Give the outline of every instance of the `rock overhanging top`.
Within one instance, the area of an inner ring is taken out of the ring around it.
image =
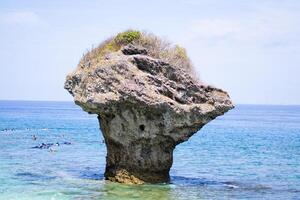
[[[227,92],[222,90],[205,84],[198,80],[193,73],[191,64],[183,48],[177,45],[173,47],[168,43],[151,34],[143,33],[136,31],[128,31],[123,33],[133,33],[138,34],[137,41],[134,40],[134,34],[132,34],[133,39],[124,38],[117,47],[110,47],[116,44],[112,43],[120,34],[113,39],[107,40],[97,48],[86,54],[80,62],[75,72],[67,76],[65,87],[74,97],[76,103],[82,107],[87,112],[99,114],[113,112],[116,106],[126,103],[142,107],[144,106],[159,109],[172,110],[176,113],[189,112],[196,110],[192,113],[202,113],[215,112],[216,115],[220,115],[234,107]],[[154,55],[153,51],[161,51],[160,54],[170,54],[166,56]],[[155,42],[160,44],[150,44]]]
[[[162,182],[168,180],[168,173],[172,163],[172,152],[176,145],[186,140],[211,120],[223,114],[234,107],[228,93],[215,87],[204,84],[194,75],[193,68],[184,48],[177,45],[174,46],[154,35],[137,31],[129,30],[107,40],[86,54],[81,60],[76,70],[67,76],[65,87],[74,97],[75,103],[89,113],[98,114],[102,131],[105,139],[108,150],[106,173],[106,178],[120,182]],[[148,152],[146,158],[144,152]]]

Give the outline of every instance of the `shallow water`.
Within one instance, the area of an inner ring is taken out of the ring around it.
[[[300,199],[300,106],[271,106],[239,105],[232,111],[208,124],[187,142],[177,146],[174,155],[174,162],[171,172],[171,184],[131,186],[108,182],[103,179],[106,151],[95,115],[88,115],[72,103],[60,102],[40,102],[0,101],[0,199],[6,200],[11,199],[98,199],[168,199],[272,199]],[[59,146],[54,145],[49,149],[32,148],[43,143],[59,143]],[[36,141],[31,137],[36,135]]]

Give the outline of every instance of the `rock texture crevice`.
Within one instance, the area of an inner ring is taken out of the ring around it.
[[[115,52],[107,54],[104,59],[96,64],[83,67],[78,67],[76,71],[66,77],[65,87],[74,97],[76,104],[82,107],[85,111],[98,115],[101,130],[103,134],[107,148],[107,159],[105,177],[110,180],[123,183],[139,184],[145,182],[153,183],[168,182],[170,178],[169,173],[173,160],[173,151],[176,145],[185,141],[210,121],[234,107],[227,92],[217,88],[203,84],[192,75],[189,71],[159,59],[147,55],[147,49],[130,44]]]

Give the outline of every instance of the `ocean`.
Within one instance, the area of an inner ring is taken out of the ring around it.
[[[136,199],[146,200],[150,199],[161,200],[228,199],[300,199],[300,106],[237,105],[236,108],[206,125],[188,141],[177,146],[174,153],[174,162],[170,172],[171,180],[169,184],[140,185],[136,186],[119,184],[105,181],[103,176],[105,165],[106,148],[99,127],[96,116],[87,114],[72,102],[0,101],[0,200],[46,199],[57,200],[71,199],[80,200],[92,199],[115,200]]]

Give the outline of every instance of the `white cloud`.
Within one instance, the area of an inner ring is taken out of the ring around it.
[[[0,22],[6,24],[19,24],[32,25],[40,23],[40,19],[38,15],[34,12],[28,11],[13,11],[15,12],[11,12],[0,15]]]
[[[208,15],[200,16],[189,23],[176,36],[179,43],[186,47],[198,73],[204,82],[221,87],[230,93],[235,102],[240,103],[271,103],[276,104],[299,103],[300,96],[293,92],[299,90],[299,77],[298,79],[299,69],[300,25],[300,13],[290,9],[282,9],[271,7],[261,7],[257,9],[252,8],[251,12],[240,14],[224,14],[216,16]]]
[[[227,20],[221,19],[201,19],[191,24],[187,32],[190,36],[192,40],[194,38],[196,37],[209,38],[224,37],[230,35],[234,35],[239,32],[241,27],[234,21]]]
[[[218,44],[229,43],[232,45],[237,44],[250,45],[254,44],[256,45],[267,46],[279,44],[284,45],[284,44],[288,45],[296,41],[299,42],[300,26],[299,20],[297,20],[298,16],[300,18],[299,14],[272,10],[274,11],[262,12],[264,13],[258,12],[250,16],[243,18],[224,17],[214,18],[204,18],[191,22],[185,30],[183,35],[185,36],[182,42],[186,44],[195,42],[196,41],[200,41],[210,45],[213,44]]]

